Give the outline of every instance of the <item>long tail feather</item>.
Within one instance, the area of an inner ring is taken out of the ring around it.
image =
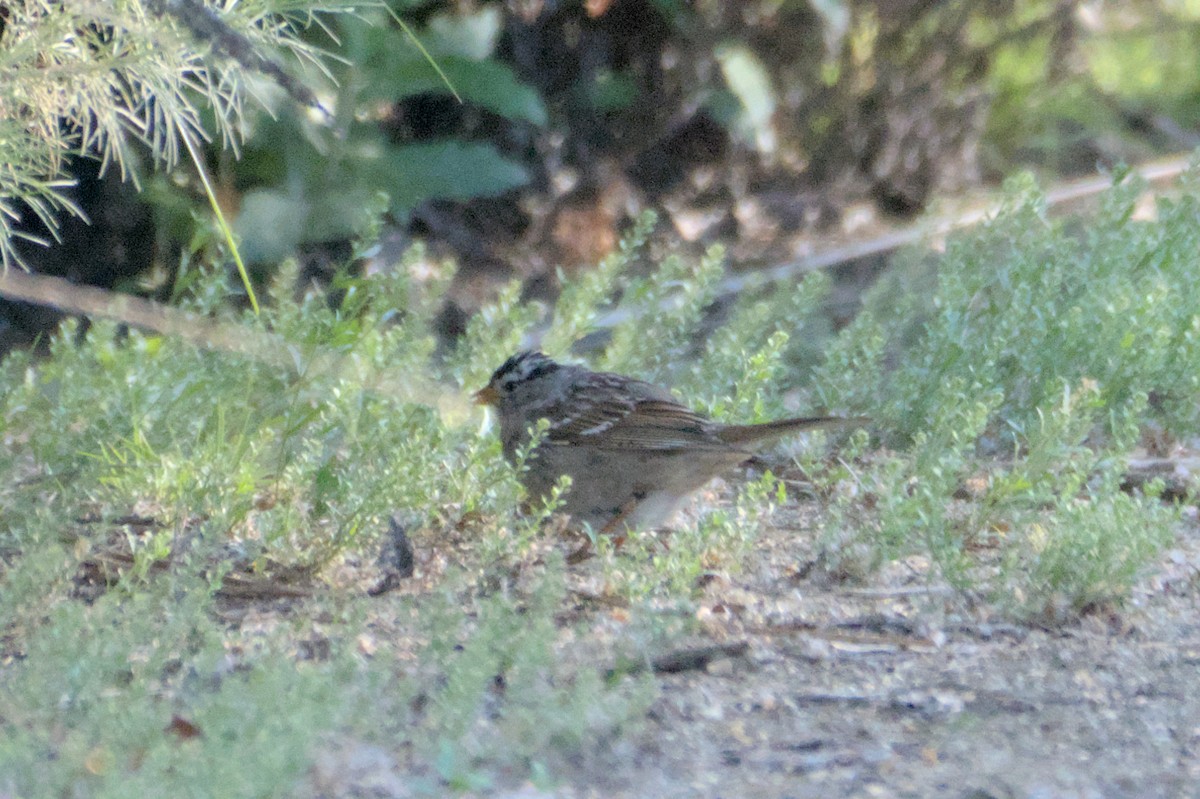
[[[798,417],[751,425],[733,425],[723,428],[718,434],[721,439],[732,445],[750,444],[775,438],[790,434],[834,427],[862,425],[869,422],[869,417],[861,416],[852,417],[820,416],[818,417]]]

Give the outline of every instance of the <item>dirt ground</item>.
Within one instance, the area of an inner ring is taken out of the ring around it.
[[[1197,611],[1199,542],[1193,537],[1171,552],[1160,573],[1143,584],[1129,608],[1118,617],[1086,619],[1079,625],[1053,631],[981,622],[974,615],[948,610],[949,601],[897,579],[870,589],[825,588],[763,569],[712,597],[726,612],[709,626],[723,637],[749,642],[745,656],[711,663],[706,671],[661,676],[662,693],[638,755],[605,787],[577,785],[578,795],[748,797],[1160,797],[1200,795],[1200,627]],[[773,554],[807,555],[796,533],[776,527],[767,543]]]
[[[815,505],[784,506],[757,540],[745,570],[707,585],[696,612],[702,634],[655,659],[659,693],[642,727],[578,762],[553,764],[558,786],[547,791],[526,784],[487,794],[515,799],[591,797],[953,797],[957,799],[1167,797],[1200,796],[1200,534],[1192,521],[1122,610],[1050,629],[988,619],[989,608],[929,582],[917,560],[900,563],[862,585],[832,584],[813,568]],[[588,630],[564,641],[564,658],[613,657],[603,643],[626,616],[621,609],[586,600],[600,580],[598,563],[590,561],[571,569],[572,596],[585,598],[569,613]],[[406,796],[401,767],[380,752],[381,762],[352,769],[341,759],[325,768],[325,796]],[[580,644],[597,652],[580,654]]]

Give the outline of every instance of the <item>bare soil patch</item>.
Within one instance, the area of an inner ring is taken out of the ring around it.
[[[814,503],[800,502],[780,508],[740,573],[709,579],[695,608],[696,633],[649,654],[641,667],[654,669],[659,694],[641,726],[572,762],[549,761],[550,772],[561,780],[553,790],[514,784],[487,794],[512,797],[961,797],[1173,797],[1194,795],[1200,774],[1200,536],[1190,524],[1125,607],[1052,628],[1013,624],[988,604],[935,584],[917,559],[896,564],[864,584],[835,583],[814,567],[819,511]],[[592,560],[571,568],[559,657],[604,668],[621,662],[617,642],[635,610],[604,594],[602,563]],[[312,771],[316,796],[406,796],[404,773],[415,766],[398,753],[352,744],[325,754]],[[412,594],[436,589],[441,570],[458,557],[454,540],[433,550],[417,548],[418,573],[398,590],[377,599],[375,635],[404,635]],[[272,623],[256,611],[255,624]]]
[[[1200,625],[1196,615],[1200,584],[1200,541],[1189,534],[1121,612],[1057,629],[1037,629],[989,619],[987,611],[923,585],[914,572],[899,568],[863,589],[788,577],[788,567],[808,557],[812,537],[787,525],[766,530],[757,562],[739,577],[708,591],[702,608],[712,639],[748,641],[746,656],[710,664],[706,671],[661,676],[661,692],[637,758],[597,794],[584,782],[574,795],[838,797],[869,796],[956,797],[1163,797],[1192,795],[1200,781]]]

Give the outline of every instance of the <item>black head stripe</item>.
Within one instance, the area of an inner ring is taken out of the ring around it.
[[[509,357],[503,364],[494,371],[491,377],[492,382],[497,381],[503,377],[512,373],[517,369],[517,365],[523,357],[529,353],[523,352]]]
[[[509,358],[492,375],[492,382],[511,385],[516,383],[546,375],[560,368],[558,364],[539,351],[524,351]]]
[[[546,375],[554,372],[561,368],[559,364],[547,358],[533,365],[527,374],[525,379],[532,379]]]

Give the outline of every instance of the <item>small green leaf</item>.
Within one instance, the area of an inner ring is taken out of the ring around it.
[[[636,101],[640,94],[636,81],[626,74],[605,70],[596,75],[588,88],[588,94],[592,107],[599,111],[616,111],[623,110],[631,106]]]
[[[524,168],[502,157],[489,145],[447,141],[392,148],[381,161],[380,168],[392,199],[393,209],[399,212],[410,210],[423,201],[433,198],[463,200],[484,196],[493,196],[527,183],[529,176]]]
[[[380,70],[380,79],[364,92],[364,97],[397,100],[425,93],[448,94],[447,79],[463,99],[507,118],[524,120],[543,127],[547,121],[547,112],[540,96],[533,88],[519,81],[510,67],[492,60],[477,61],[457,56],[440,56],[436,59],[444,77],[424,58],[403,59],[387,65]]]

